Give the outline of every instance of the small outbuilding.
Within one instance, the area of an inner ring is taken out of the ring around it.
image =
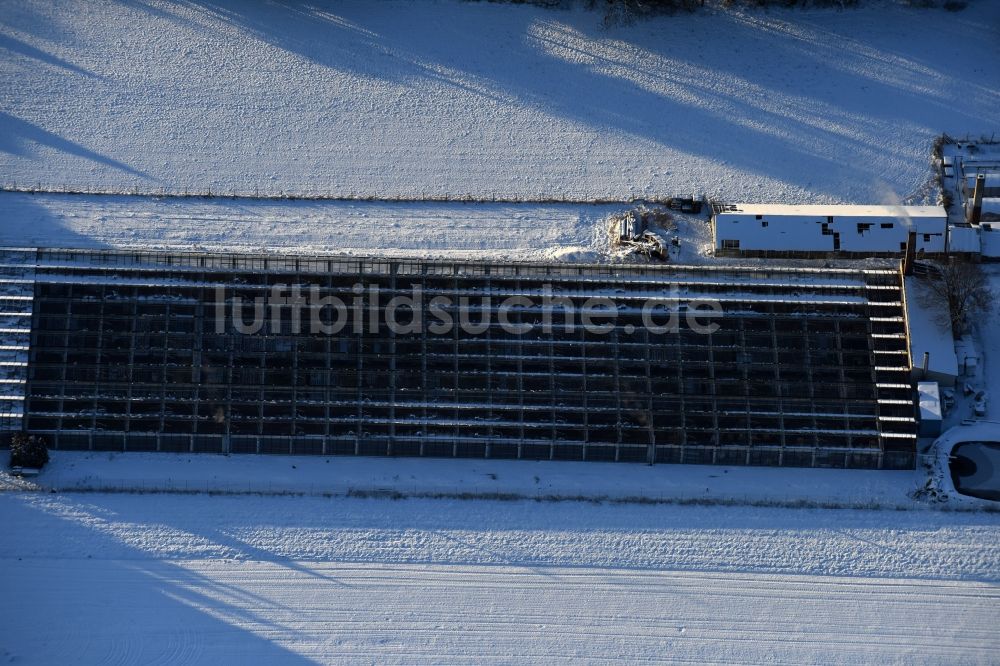
[[[942,431],[943,413],[938,382],[918,382],[917,386],[919,410],[918,437],[938,437]]]
[[[1000,260],[1000,222],[983,222],[980,224],[981,240],[981,254],[983,259],[989,261],[995,261]]]
[[[977,255],[981,253],[981,248],[980,229],[978,225],[972,225],[965,224],[961,225],[949,225],[948,250],[950,254],[956,254]]]

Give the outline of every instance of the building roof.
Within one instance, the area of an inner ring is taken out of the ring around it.
[[[982,207],[981,209],[983,213],[1000,213],[1000,197],[988,197],[982,199]]]
[[[906,307],[907,327],[910,338],[911,366],[914,370],[922,369],[924,354],[928,355],[928,374],[955,378],[959,375],[958,363],[947,304],[944,299],[926,287],[919,278],[905,277],[904,282]]]
[[[939,390],[939,386],[937,382],[918,382],[917,387],[920,417],[921,420],[942,420],[942,411]]]
[[[963,169],[966,173],[974,173],[975,169],[992,170],[1000,169],[1000,160],[991,157],[985,158],[980,158],[964,157],[961,161]]]
[[[994,187],[1000,184],[1000,172],[983,172],[984,178],[984,185]],[[968,187],[974,187],[978,174],[967,170],[965,173],[966,182]]]
[[[802,204],[730,204],[720,209],[721,213],[761,215],[798,216],[815,216],[819,217],[832,216],[860,217],[945,218],[947,214],[941,206],[866,205],[853,205],[831,204],[826,205]]]

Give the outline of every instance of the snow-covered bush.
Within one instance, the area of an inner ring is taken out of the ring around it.
[[[986,274],[979,265],[967,262],[952,261],[948,263],[936,262],[924,281],[933,293],[948,304],[951,326],[955,335],[959,336],[968,329],[971,322],[976,318],[992,311],[995,297]]]
[[[49,454],[44,438],[26,433],[15,433],[11,439],[10,452],[10,467],[17,467],[42,468],[49,460]]]

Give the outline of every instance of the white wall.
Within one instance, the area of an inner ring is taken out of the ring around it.
[[[969,253],[980,253],[980,230],[976,227],[962,227],[950,226],[949,233],[948,248],[950,252]]]
[[[722,248],[724,240],[740,240],[740,250],[810,251],[829,252],[834,251],[834,236],[821,233],[827,217],[799,215],[763,215],[759,221],[754,214],[736,213],[717,213],[714,218],[714,235],[716,248]],[[840,234],[840,250],[844,252],[900,252],[907,239],[908,228],[902,218],[889,216],[867,216],[863,217],[833,216],[833,224],[829,225],[831,231]],[[917,233],[917,251],[944,252],[946,245],[946,216],[912,218],[912,224]],[[871,225],[865,232],[859,234],[858,223]],[[892,225],[888,228],[882,228],[882,224]]]
[[[989,223],[981,225],[981,251],[983,257],[992,258],[1000,258],[1000,223]]]

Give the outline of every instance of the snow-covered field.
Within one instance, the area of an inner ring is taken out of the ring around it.
[[[606,663],[610,662],[785,663],[992,663],[1000,647],[996,629],[1000,620],[1000,518],[997,514],[676,506],[604,505],[570,503],[161,495],[2,493],[0,507],[5,537],[0,543],[0,579],[7,602],[0,606],[0,655],[17,663]]]
[[[145,456],[57,452],[37,483],[82,488],[117,475],[127,487],[153,489],[153,493],[24,492],[5,474],[0,495],[0,585],[10,603],[0,604],[0,657],[19,663],[622,663],[991,663],[1000,647],[1000,550],[1000,513],[943,511],[906,497],[919,473],[476,461],[315,458],[159,454],[156,466]],[[595,497],[627,489],[634,495],[715,500],[865,503],[891,508],[832,509],[524,500],[512,501],[158,493],[179,473],[208,489],[273,480],[274,490],[341,491],[344,484],[397,490],[561,493]]]
[[[0,477],[0,660],[16,663],[733,663],[995,663],[1000,650],[1000,513],[939,511],[910,496],[922,472],[736,469],[466,461],[57,454],[35,485]],[[604,28],[600,13],[483,2],[379,2],[247,3],[231,0],[89,2],[0,4],[0,186],[147,193],[298,194],[341,198],[613,201],[695,194],[740,201],[891,203],[926,197],[932,137],[994,132],[1000,125],[1000,3],[980,0],[961,13],[900,8],[888,0],[850,11],[703,12]],[[313,201],[0,194],[0,246],[161,247],[534,259],[592,259],[607,249],[603,221],[619,205]],[[345,498],[350,489],[423,494],[643,496],[677,503]],[[207,490],[302,492],[302,496],[71,492],[99,488],[180,489],[180,481]],[[1000,387],[995,314],[981,322],[985,382]],[[699,261],[708,226],[682,217],[683,261]]]
[[[600,13],[481,2],[386,2],[246,3],[235,0],[98,3],[79,0],[64,3],[6,2],[0,12],[0,181],[7,185],[180,192],[302,193],[383,198],[467,197],[614,200],[700,193],[729,200],[876,203],[916,194],[929,176],[930,141],[942,131],[957,135],[995,132],[1000,122],[1000,3],[974,0],[964,12],[912,9],[874,0],[855,10],[684,13],[622,26],[603,28]]]
[[[0,192],[0,245],[24,247],[159,247],[226,250],[377,254],[436,256],[481,256],[542,259],[555,258],[574,250],[592,252],[607,247],[607,234],[601,221],[622,206],[567,204],[540,205],[315,201],[280,201],[102,196],[32,195]],[[708,237],[708,225],[702,221],[703,234]]]

